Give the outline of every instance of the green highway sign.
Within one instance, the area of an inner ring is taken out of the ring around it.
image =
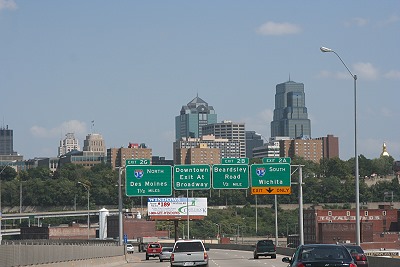
[[[126,196],[172,196],[172,167],[169,165],[127,165],[125,173],[126,179]]]
[[[173,173],[174,181],[174,190],[202,190],[211,188],[211,171],[209,165],[175,165]]]
[[[289,157],[283,157],[271,158],[265,157],[267,158],[263,158],[262,161],[264,163],[289,163],[290,165],[291,161],[291,158]]]
[[[249,186],[249,169],[248,165],[242,164],[216,164],[212,166],[213,182],[213,189],[247,189]]]
[[[221,158],[221,163],[224,164],[249,164],[249,158]]]
[[[251,175],[252,187],[280,187],[291,186],[291,169],[289,163],[271,163],[269,164],[255,164],[251,165]]]
[[[126,162],[126,166],[131,165],[150,165],[151,162],[150,159],[127,159]]]

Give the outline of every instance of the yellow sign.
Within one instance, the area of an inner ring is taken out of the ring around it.
[[[270,194],[274,195],[283,194],[291,194],[291,187],[289,186],[283,186],[281,187],[251,187],[251,194],[254,195],[266,195]]]

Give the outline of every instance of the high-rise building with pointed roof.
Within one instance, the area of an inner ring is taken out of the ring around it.
[[[209,124],[216,123],[217,121],[217,115],[213,107],[208,105],[208,103],[201,99],[201,98],[197,96],[186,105],[181,107],[180,115],[175,117],[175,122],[176,140],[179,140],[183,137],[198,138],[202,136],[202,127]]]
[[[307,109],[305,105],[305,101],[304,84],[290,81],[276,85],[275,104],[275,108],[273,116],[273,120],[271,123],[271,137],[276,137],[283,136],[295,139],[300,138],[311,138],[311,125],[310,120],[308,117]]]

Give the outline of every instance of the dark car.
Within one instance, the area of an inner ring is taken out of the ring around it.
[[[300,245],[296,250],[292,258],[285,257],[281,260],[284,262],[289,263],[288,267],[317,267],[324,266],[347,267],[357,267],[356,263],[347,249],[343,245],[327,244],[308,244],[306,245]]]
[[[277,258],[276,257],[276,247],[273,242],[272,240],[260,240],[256,243],[254,251],[254,259],[258,259],[259,256],[269,256],[273,259]]]
[[[357,267],[368,267],[368,262],[367,257],[364,252],[362,248],[360,246],[352,244],[344,244],[344,245],[349,251],[355,261],[356,261]]]

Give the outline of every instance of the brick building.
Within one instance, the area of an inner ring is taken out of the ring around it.
[[[20,239],[71,239],[75,240],[82,239],[88,240],[88,229],[87,224],[72,223],[68,225],[52,226],[39,227],[35,226],[27,227],[21,227]],[[96,238],[96,227],[89,227],[89,239]]]
[[[314,206],[312,209],[304,210],[304,244],[315,243],[330,243],[341,242],[356,243],[356,209],[323,209],[319,206]],[[392,209],[388,206],[382,206],[377,209],[368,209],[360,211],[361,233],[361,242],[363,247],[375,247],[393,248],[400,249],[399,237],[400,227],[400,210]]]
[[[157,233],[156,228],[156,221],[148,221],[144,219],[138,219],[134,217],[130,217],[124,216],[123,219],[123,226],[124,232],[127,236],[128,240],[137,240],[138,237],[151,236],[159,236],[160,233]],[[107,216],[107,237],[112,238],[117,238],[119,235],[119,216]],[[162,233],[162,236],[165,236],[165,233]],[[167,235],[168,237],[168,232]]]

